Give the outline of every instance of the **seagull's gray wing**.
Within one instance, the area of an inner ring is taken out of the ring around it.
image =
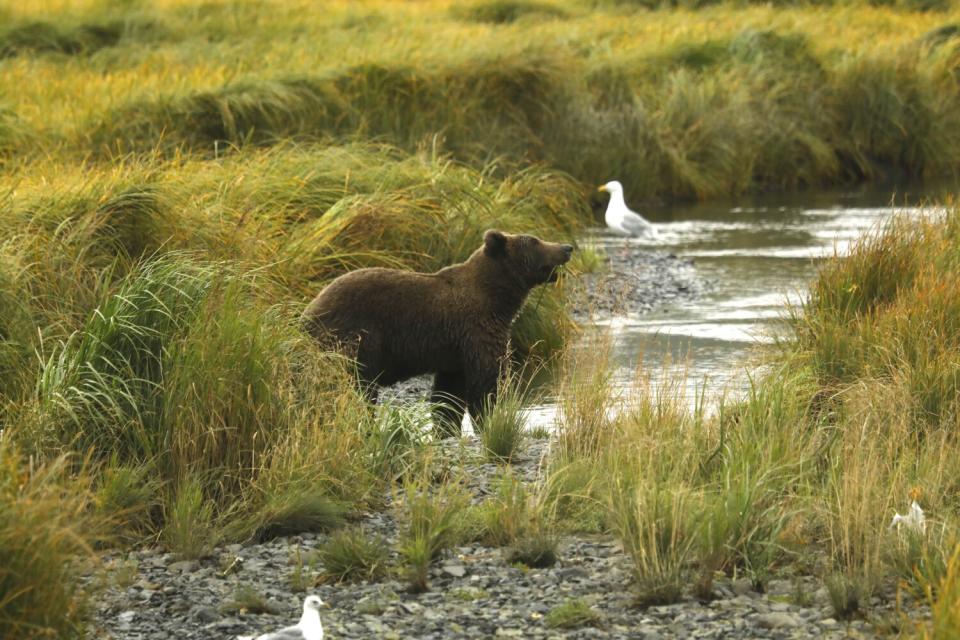
[[[304,640],[304,635],[300,627],[295,625],[293,626],[287,627],[275,632],[268,633],[257,637],[256,640]]]
[[[622,223],[624,229],[635,235],[648,235],[654,232],[653,226],[639,215],[631,211],[626,211],[624,215]]]

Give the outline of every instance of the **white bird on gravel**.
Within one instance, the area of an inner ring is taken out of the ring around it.
[[[610,197],[604,217],[607,227],[618,235],[630,237],[656,237],[656,231],[652,224],[636,213],[630,210],[625,203],[623,193],[623,187],[619,181],[611,181],[601,186],[597,190],[609,193]]]
[[[325,603],[317,595],[310,595],[305,600],[303,606],[303,612],[299,622],[295,625],[284,628],[277,631],[264,634],[255,637],[251,636],[238,636],[236,640],[323,640],[324,635],[319,610]]]

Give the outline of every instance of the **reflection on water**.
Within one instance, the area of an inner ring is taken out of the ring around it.
[[[704,204],[642,212],[657,225],[657,237],[629,241],[638,250],[648,248],[672,253],[693,260],[698,275],[711,284],[706,293],[694,301],[676,301],[649,314],[613,318],[597,323],[610,329],[613,339],[613,381],[620,386],[629,385],[639,367],[659,373],[687,375],[686,396],[691,405],[705,384],[708,397],[744,391],[748,382],[745,367],[750,351],[772,341],[777,331],[783,331],[787,302],[800,303],[819,263],[828,256],[845,254],[859,237],[874,231],[895,213],[908,217],[936,214],[936,209],[900,195],[893,206],[891,192],[847,194],[811,193],[754,200],[747,206]],[[553,425],[556,407],[550,399],[530,410],[529,423]],[[621,250],[624,240],[599,234],[596,243],[610,251]]]

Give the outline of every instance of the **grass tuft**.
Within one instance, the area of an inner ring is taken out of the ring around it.
[[[369,452],[370,467],[378,476],[391,481],[398,481],[416,472],[429,440],[431,420],[430,412],[417,407],[411,408],[385,401],[377,404],[365,442]]]
[[[547,523],[536,520],[529,524],[519,536],[514,538],[507,552],[507,561],[511,564],[519,563],[532,568],[546,568],[554,565],[558,559],[559,538],[554,529]]]
[[[687,521],[691,499],[688,490],[639,484],[634,487],[622,485],[612,497],[611,512],[612,527],[632,562],[638,602],[644,605],[671,604],[680,600],[687,581],[687,565],[693,557],[694,538]]]
[[[499,24],[510,24],[522,19],[533,19],[537,20],[566,17],[567,12],[555,4],[526,0],[487,0],[463,7],[456,8],[453,14],[462,19],[477,22]]]
[[[835,616],[840,619],[850,619],[857,615],[861,612],[861,607],[869,594],[865,592],[863,583],[860,579],[839,573],[835,573],[825,579],[829,600]]]
[[[544,623],[548,628],[559,629],[569,629],[587,626],[596,626],[601,620],[600,614],[593,610],[587,602],[581,598],[574,598],[554,607],[544,616]]]
[[[219,541],[219,529],[215,520],[213,505],[204,495],[202,484],[198,479],[192,478],[182,482],[168,498],[165,513],[165,526],[162,533],[162,538],[171,551],[181,557],[188,559],[196,559],[209,556]]]
[[[161,37],[166,30],[155,20],[132,16],[126,18],[74,24],[68,26],[40,20],[12,24],[0,31],[0,58],[51,53],[69,55],[90,54],[104,48],[116,46],[125,41],[146,43]]]
[[[88,477],[83,474],[71,478],[69,471],[74,462],[66,457],[55,459],[42,466],[31,464],[0,433],[0,558],[0,631],[0,636],[8,638],[61,637],[82,635],[87,613],[87,591],[81,587],[80,576],[84,566],[95,562],[91,546],[104,536],[103,521],[94,515]]]
[[[421,481],[415,482],[410,481],[404,486],[402,524],[399,547],[400,554],[407,565],[407,578],[409,589],[413,592],[423,592],[429,588],[428,573],[430,564],[456,542],[457,536],[462,529],[461,520],[469,501],[468,496],[455,485],[445,484],[435,489],[431,495],[427,484]]]
[[[220,608],[221,612],[228,614],[237,613],[264,614],[278,615],[282,613],[279,608],[253,586],[249,585],[239,585],[234,591],[228,600],[222,604]]]
[[[154,475],[155,471],[148,465],[137,467],[117,465],[110,465],[102,472],[96,489],[95,498],[98,513],[114,525],[116,539],[132,543],[141,541],[154,530],[161,517],[159,512],[162,506],[161,493],[161,485]]]
[[[259,542],[300,533],[327,531],[338,528],[345,523],[346,507],[336,499],[322,493],[323,488],[297,484],[288,488],[279,487],[265,496],[265,502],[246,519],[239,520],[237,524],[237,537],[246,537],[240,532],[251,531],[250,537]]]
[[[356,580],[375,581],[385,575],[388,567],[388,547],[382,538],[367,535],[361,528],[353,528],[333,533],[317,551],[316,558],[322,565],[322,575],[337,582]]]
[[[479,435],[487,459],[492,462],[509,463],[522,447],[526,434],[525,428],[526,414],[523,407],[529,404],[527,389],[519,378],[521,374],[513,374],[509,380],[501,381],[496,403],[487,409],[482,423],[479,427]]]

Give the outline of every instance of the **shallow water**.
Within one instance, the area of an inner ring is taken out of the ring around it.
[[[918,203],[947,192],[941,187],[916,194],[879,190],[848,192],[812,192],[755,198],[735,204],[707,204],[642,211],[656,225],[657,237],[649,240],[630,239],[631,250],[659,250],[692,260],[698,276],[707,282],[706,292],[694,299],[671,302],[647,314],[618,316],[596,323],[609,328],[612,338],[612,381],[618,389],[628,389],[642,370],[654,380],[683,378],[683,397],[691,408],[705,390],[706,410],[711,411],[722,394],[738,396],[748,387],[752,356],[784,329],[788,303],[802,302],[819,266],[827,256],[846,254],[855,240],[876,230],[894,214],[912,217],[936,214],[937,207]],[[557,416],[555,398],[548,397],[529,409],[528,424],[552,426]],[[609,252],[624,250],[624,240],[607,236],[600,230],[589,238]]]

